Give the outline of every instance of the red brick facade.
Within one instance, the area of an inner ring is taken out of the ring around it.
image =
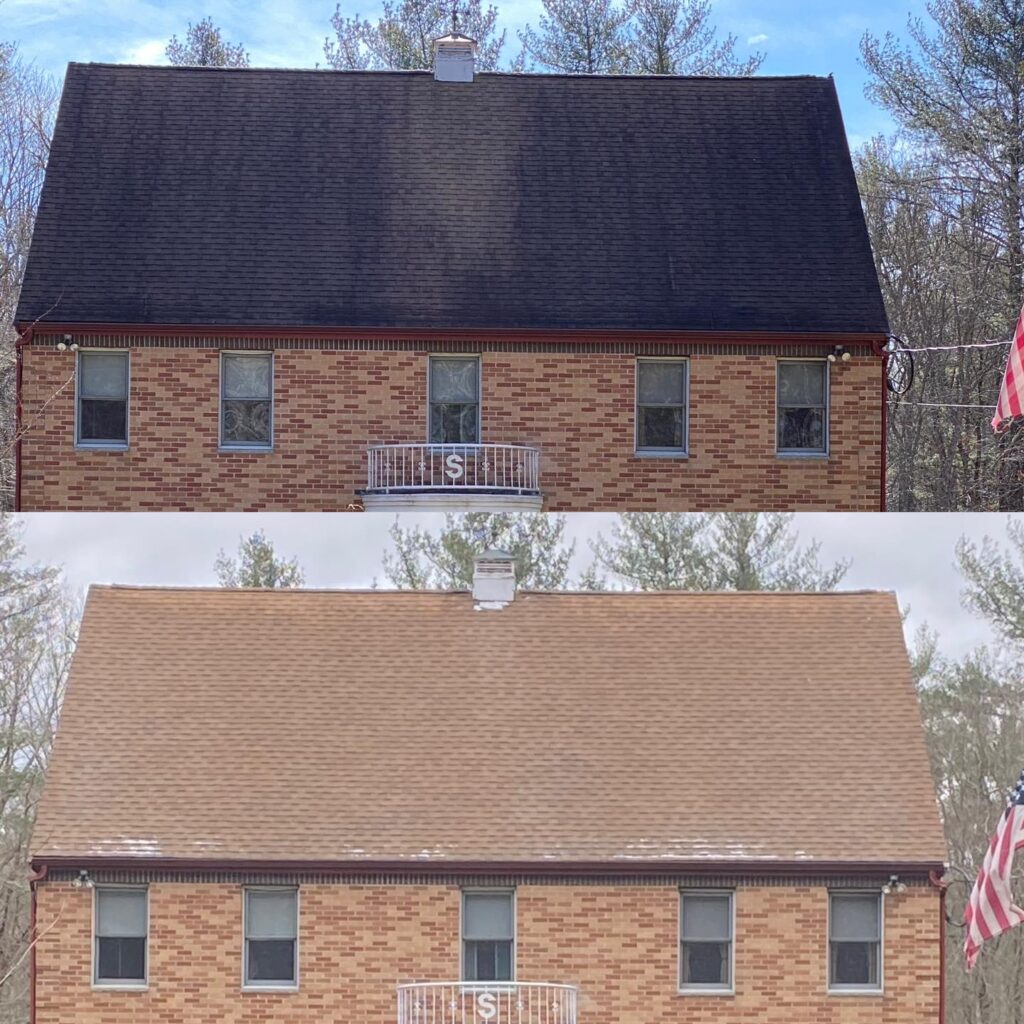
[[[127,451],[76,450],[74,442],[75,396],[73,351],[58,351],[53,337],[37,338],[23,349],[20,507],[23,511],[76,510],[327,511],[347,508],[366,481],[367,445],[425,441],[427,427],[427,368],[431,345],[314,343],[216,339],[131,340],[130,445]],[[776,367],[779,355],[821,357],[829,350],[819,345],[700,345],[659,348],[652,345],[492,344],[447,343],[438,350],[482,352],[482,441],[537,446],[540,450],[540,481],[545,510],[876,510],[880,507],[883,445],[881,361],[867,345],[855,347],[851,361],[832,364],[830,375],[830,453],[824,458],[788,458],[775,455]],[[274,349],[274,449],[267,452],[226,452],[218,449],[219,351],[255,346]],[[641,458],[634,452],[636,359],[659,352],[689,358],[689,455],[684,458]],[[115,342],[80,337],[82,347]]]
[[[289,994],[241,991],[242,893],[240,881],[194,882],[183,880],[150,883],[149,977],[146,991],[108,991],[91,987],[92,891],[59,881],[42,882],[38,887],[37,1024],[240,1024],[259,1020],[300,1024],[384,1024],[395,1019],[395,985],[404,981],[455,981],[459,971],[460,887],[438,882],[347,883],[318,881],[300,883],[299,988]],[[883,993],[831,995],[827,992],[827,886],[819,879],[773,883],[746,882],[735,887],[735,995],[678,995],[678,885],[670,883],[520,883],[516,889],[516,974],[519,981],[562,982],[580,987],[579,1024],[721,1024],[937,1024],[939,1011],[939,896],[924,882],[885,898]]]

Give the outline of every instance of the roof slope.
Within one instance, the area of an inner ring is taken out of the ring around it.
[[[73,322],[341,327],[665,329],[883,333],[887,327],[834,85],[822,78],[577,77],[482,74],[471,84],[437,83],[429,72],[347,72],[70,65],[18,317]]]
[[[502,612],[476,611],[467,593],[289,592],[92,588],[52,766],[38,817],[35,855],[344,861],[615,862],[730,860],[941,863],[944,848],[896,601],[891,594],[806,595],[522,594]]]

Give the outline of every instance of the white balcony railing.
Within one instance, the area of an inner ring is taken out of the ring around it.
[[[375,494],[397,492],[470,490],[496,493],[539,494],[539,450],[528,446],[489,444],[397,444],[373,446],[368,449],[367,493]]]
[[[398,985],[398,1024],[577,1024],[577,988],[562,984],[506,982],[441,982]]]

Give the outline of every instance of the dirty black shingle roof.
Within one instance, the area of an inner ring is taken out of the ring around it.
[[[156,68],[70,65],[18,318],[84,322],[289,326],[466,327],[838,332],[884,332],[887,327],[833,82],[824,78],[702,78],[479,75],[472,84],[437,83],[429,72],[384,73]]]

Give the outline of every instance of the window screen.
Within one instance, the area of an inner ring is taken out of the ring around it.
[[[668,361],[640,360],[637,365],[637,450],[645,451],[685,452],[687,443],[686,430],[686,382],[687,364],[680,360]]]
[[[95,942],[94,975],[96,984],[144,984],[146,979],[147,911],[147,892],[143,889],[97,888],[95,892]]]
[[[480,365],[477,358],[431,358],[429,366],[430,412],[429,439],[432,444],[474,444],[479,442],[480,403],[479,399]]]
[[[80,351],[78,355],[78,443],[85,445],[126,445],[128,440],[127,428],[129,383],[129,352],[104,352]]]
[[[825,453],[827,449],[827,388],[828,374],[826,361],[806,361],[785,360],[778,362],[777,391],[777,448],[780,453]]]
[[[680,987],[699,989],[730,989],[732,985],[731,969],[732,951],[732,893],[685,892],[681,895],[680,952]]]
[[[463,967],[464,981],[510,981],[513,977],[514,897],[512,893],[467,893],[463,897]]]
[[[245,890],[245,984],[254,987],[270,987],[293,986],[297,984],[297,945],[298,927],[296,890]]]
[[[829,930],[829,973],[830,987],[838,989],[877,989],[881,987],[881,895],[876,893],[850,894],[833,893],[830,897]]]
[[[223,353],[222,358],[221,387],[221,445],[227,447],[270,447],[272,442],[272,391],[273,365],[271,353],[240,354],[236,353]]]

